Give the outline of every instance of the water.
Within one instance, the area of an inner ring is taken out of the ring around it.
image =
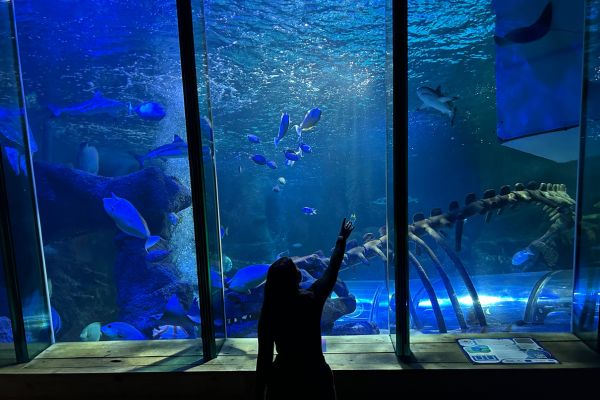
[[[174,294],[187,314],[198,295],[188,160],[184,157],[150,161],[142,171],[134,157],[171,142],[176,134],[186,139],[175,3],[149,0],[134,3],[89,0],[84,3],[60,0],[47,4],[25,0],[15,5],[29,123],[40,148],[34,156],[47,270],[54,287],[51,302],[63,319],[59,341],[77,341],[82,328],[93,322],[130,324],[148,338],[161,326],[189,322],[159,317]],[[224,283],[248,265],[271,264],[279,254],[301,257],[322,251],[326,258],[334,244],[342,218],[355,215],[357,228],[351,237],[360,245],[368,232],[377,240],[386,221],[386,142],[387,106],[386,19],[390,15],[385,1],[267,1],[204,1],[209,100],[203,87],[200,92],[202,116],[212,116],[220,225],[208,201],[208,237],[214,299],[221,299],[219,237],[223,260],[230,260]],[[495,17],[491,3],[471,0],[449,2],[409,1],[409,72],[408,76],[409,154],[409,214],[426,213],[458,200],[461,206],[469,193],[532,180],[565,184],[569,195],[575,198],[576,162],[560,164],[501,146],[496,138]],[[488,224],[480,214],[467,219],[460,256],[471,276],[509,275],[522,272],[511,265],[511,256],[545,233],[549,223],[540,209],[529,205],[493,218]],[[369,264],[346,265],[340,275],[358,302],[341,317],[324,325],[324,334],[385,333],[394,329],[394,321],[388,322],[387,263],[372,251]],[[254,336],[262,297],[260,285],[249,295],[225,288],[225,316],[216,317],[230,336]],[[113,192],[131,202],[147,223],[150,233],[163,238],[155,252],[146,255],[142,241],[122,232],[102,208],[102,200]],[[458,96],[454,121],[432,109],[418,111],[417,86],[440,87],[447,96]],[[125,104],[115,112],[52,116],[47,106],[71,106],[91,99],[96,92]],[[323,111],[319,123],[302,138],[313,149],[291,167],[285,165],[284,150],[297,148],[294,124],[300,124],[307,111],[316,107]],[[86,142],[98,149],[100,170],[97,178],[75,170],[80,143]],[[558,247],[559,261],[551,266],[538,261],[530,269],[535,274],[550,269],[570,269],[571,246],[566,238]],[[160,121],[145,120],[127,109],[148,101],[159,103],[167,113]],[[426,238],[456,286],[463,285],[449,257]],[[282,112],[290,114],[290,129],[277,148],[273,145]],[[424,332],[437,332],[430,302],[422,301],[425,322]],[[435,265],[418,255],[437,290],[441,291]],[[277,163],[277,170],[254,163],[250,157],[259,154]],[[482,329],[468,304],[465,309],[470,330]],[[411,269],[411,296],[422,292],[422,283]],[[503,329],[515,322],[514,314],[503,316],[494,329]],[[200,28],[196,26],[197,54],[204,52]],[[446,307],[450,330],[457,328],[451,309]],[[562,319],[554,326],[536,329],[568,330]],[[488,294],[488,280],[480,279],[480,291]],[[205,162],[207,181],[212,180],[211,162]],[[199,2],[194,2],[195,24],[199,21]],[[305,215],[303,207],[316,208],[316,215]],[[246,136],[257,135],[261,143],[251,143]],[[209,181],[207,200],[215,196]],[[178,216],[175,224],[169,221],[171,211]],[[190,337],[198,330],[184,326]],[[342,290],[333,298],[348,297]]]

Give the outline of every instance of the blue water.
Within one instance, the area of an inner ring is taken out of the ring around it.
[[[247,265],[272,263],[280,253],[300,257],[321,250],[328,256],[342,219],[356,213],[355,240],[388,224],[385,201],[387,173],[386,125],[390,115],[386,96],[389,92],[386,23],[390,11],[385,1],[239,1],[204,1],[205,37],[210,98],[200,91],[201,101],[211,105],[220,224],[209,204],[209,255],[212,268],[219,269],[218,231],[228,232],[221,238],[222,255],[233,261],[225,280]],[[99,176],[124,177],[140,171],[135,156],[172,141],[174,134],[186,138],[175,2],[147,0],[142,2],[57,0],[50,3],[23,1],[16,4],[18,33],[29,122],[40,148],[33,159],[55,166],[76,167],[79,145],[85,141],[97,148],[100,161]],[[493,34],[496,20],[490,3],[472,0],[447,2],[409,0],[409,72],[408,76],[409,156],[409,214],[426,213],[437,206],[445,210],[452,199],[462,204],[467,193],[533,180],[566,184],[574,197],[576,163],[560,164],[500,146],[496,138],[496,108]],[[80,330],[91,322],[130,322],[149,336],[149,314],[159,312],[170,295],[177,292],[186,310],[197,293],[195,246],[191,206],[176,211],[179,222],[172,226],[160,218],[172,210],[157,209],[144,211],[151,233],[164,235],[167,257],[146,270],[142,254],[128,244],[100,207],[90,211],[81,209],[63,217],[70,224],[81,214],[98,213],[98,226],[88,226],[78,232],[62,230],[62,219],[41,214],[47,268],[54,287],[53,304],[62,315],[61,340],[78,340]],[[535,207],[484,223],[481,217],[467,222],[462,256],[471,274],[512,273],[511,256],[548,229]],[[384,289],[387,264],[375,258],[370,264],[343,270],[341,277],[358,300],[357,309],[335,322],[338,326],[348,321],[375,322],[382,333],[389,329],[386,313],[373,306],[374,297]],[[159,121],[146,120],[126,112],[52,117],[47,105],[64,107],[89,100],[98,90],[106,97],[134,106],[149,101],[161,104],[167,115]],[[455,122],[435,110],[418,111],[417,86],[437,87],[450,96],[457,96]],[[323,114],[314,129],[304,133],[304,141],[313,149],[292,167],[285,166],[284,150],[296,148],[294,124],[299,124],[307,111],[317,106]],[[188,189],[190,185],[188,160],[182,158],[148,163]],[[259,288],[243,307],[225,295],[225,317],[255,314],[260,304]],[[276,149],[273,143],[283,111],[290,115],[290,130]],[[240,326],[229,320],[229,335],[254,335],[256,325]],[[140,202],[163,206],[165,193],[147,193]],[[277,163],[277,170],[255,164],[250,158],[257,153]],[[197,53],[203,52],[202,27],[196,26]],[[281,176],[287,180],[279,192],[272,191]],[[303,206],[317,209],[317,215],[304,215]],[[194,2],[195,24],[199,24],[199,2]],[[255,134],[262,143],[251,143],[246,136]],[[387,292],[376,302],[387,307]],[[209,184],[208,200],[215,198]]]

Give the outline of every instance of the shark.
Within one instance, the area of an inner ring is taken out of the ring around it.
[[[439,86],[435,89],[425,86],[417,87],[417,95],[423,103],[418,109],[419,110],[427,108],[433,108],[450,117],[451,123],[453,125],[455,113],[455,107],[450,103],[459,97],[450,97],[442,95],[441,86]]]
[[[149,151],[147,154],[142,156],[134,155],[142,168],[145,161],[154,159],[158,158],[164,160],[170,158],[184,158],[188,156],[188,148],[186,143],[179,135],[174,135],[172,142],[167,144],[162,145],[154,149]]]
[[[77,104],[61,107],[49,104],[48,107],[54,117],[59,117],[63,115],[103,114],[109,114],[114,115],[130,113],[130,104],[116,100],[104,97],[101,92],[96,91],[91,99]]]

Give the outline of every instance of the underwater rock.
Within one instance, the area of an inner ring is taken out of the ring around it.
[[[316,253],[301,257],[291,257],[292,260],[298,268],[303,269],[309,272],[312,276],[317,278],[321,276],[322,272],[326,269],[328,265],[325,261],[325,259],[316,254]]]
[[[94,175],[86,172],[59,165],[42,162],[35,162],[34,167],[38,200],[38,205],[40,210],[44,242],[48,243],[65,237],[90,231],[109,230],[116,232],[117,228],[103,208],[103,198],[109,197],[114,193],[130,201],[143,216],[152,232],[169,232],[165,227],[165,214],[182,211],[191,205],[191,191],[173,177],[166,175],[161,169],[154,167],[145,168],[128,175],[113,178]]]
[[[356,299],[354,295],[350,294],[347,297],[328,298],[324,306],[321,321],[321,325],[324,330],[331,330],[335,321],[341,317],[355,311],[356,307]]]
[[[169,299],[175,294],[183,306],[186,309],[193,301],[195,288],[193,284],[182,280],[181,273],[168,257],[157,262],[148,262],[145,250],[139,243],[140,239],[134,238],[124,234],[119,234],[116,239],[118,250],[114,268],[117,291],[117,305],[119,310],[118,321],[125,322],[135,327],[148,337],[152,337],[152,330],[160,325],[159,319],[162,314]]]
[[[379,334],[380,330],[375,323],[368,321],[357,321],[355,322],[351,322],[334,326],[330,333],[327,334],[334,335],[366,335]]]

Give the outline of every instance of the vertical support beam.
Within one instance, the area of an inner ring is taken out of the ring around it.
[[[204,195],[204,167],[202,162],[200,116],[198,98],[198,88],[197,83],[191,0],[177,0],[177,11],[181,65],[187,137],[191,184],[196,255],[199,289],[199,299],[203,348],[203,358],[207,361],[216,357],[215,332],[213,318],[210,284],[210,270],[208,252],[208,245]]]
[[[396,351],[399,358],[407,360],[411,357],[409,334],[409,296],[408,235],[408,137],[408,41],[407,0],[393,0],[392,12],[393,24],[393,165],[393,179],[394,219],[393,223],[395,255],[394,259],[395,267],[396,331]]]

